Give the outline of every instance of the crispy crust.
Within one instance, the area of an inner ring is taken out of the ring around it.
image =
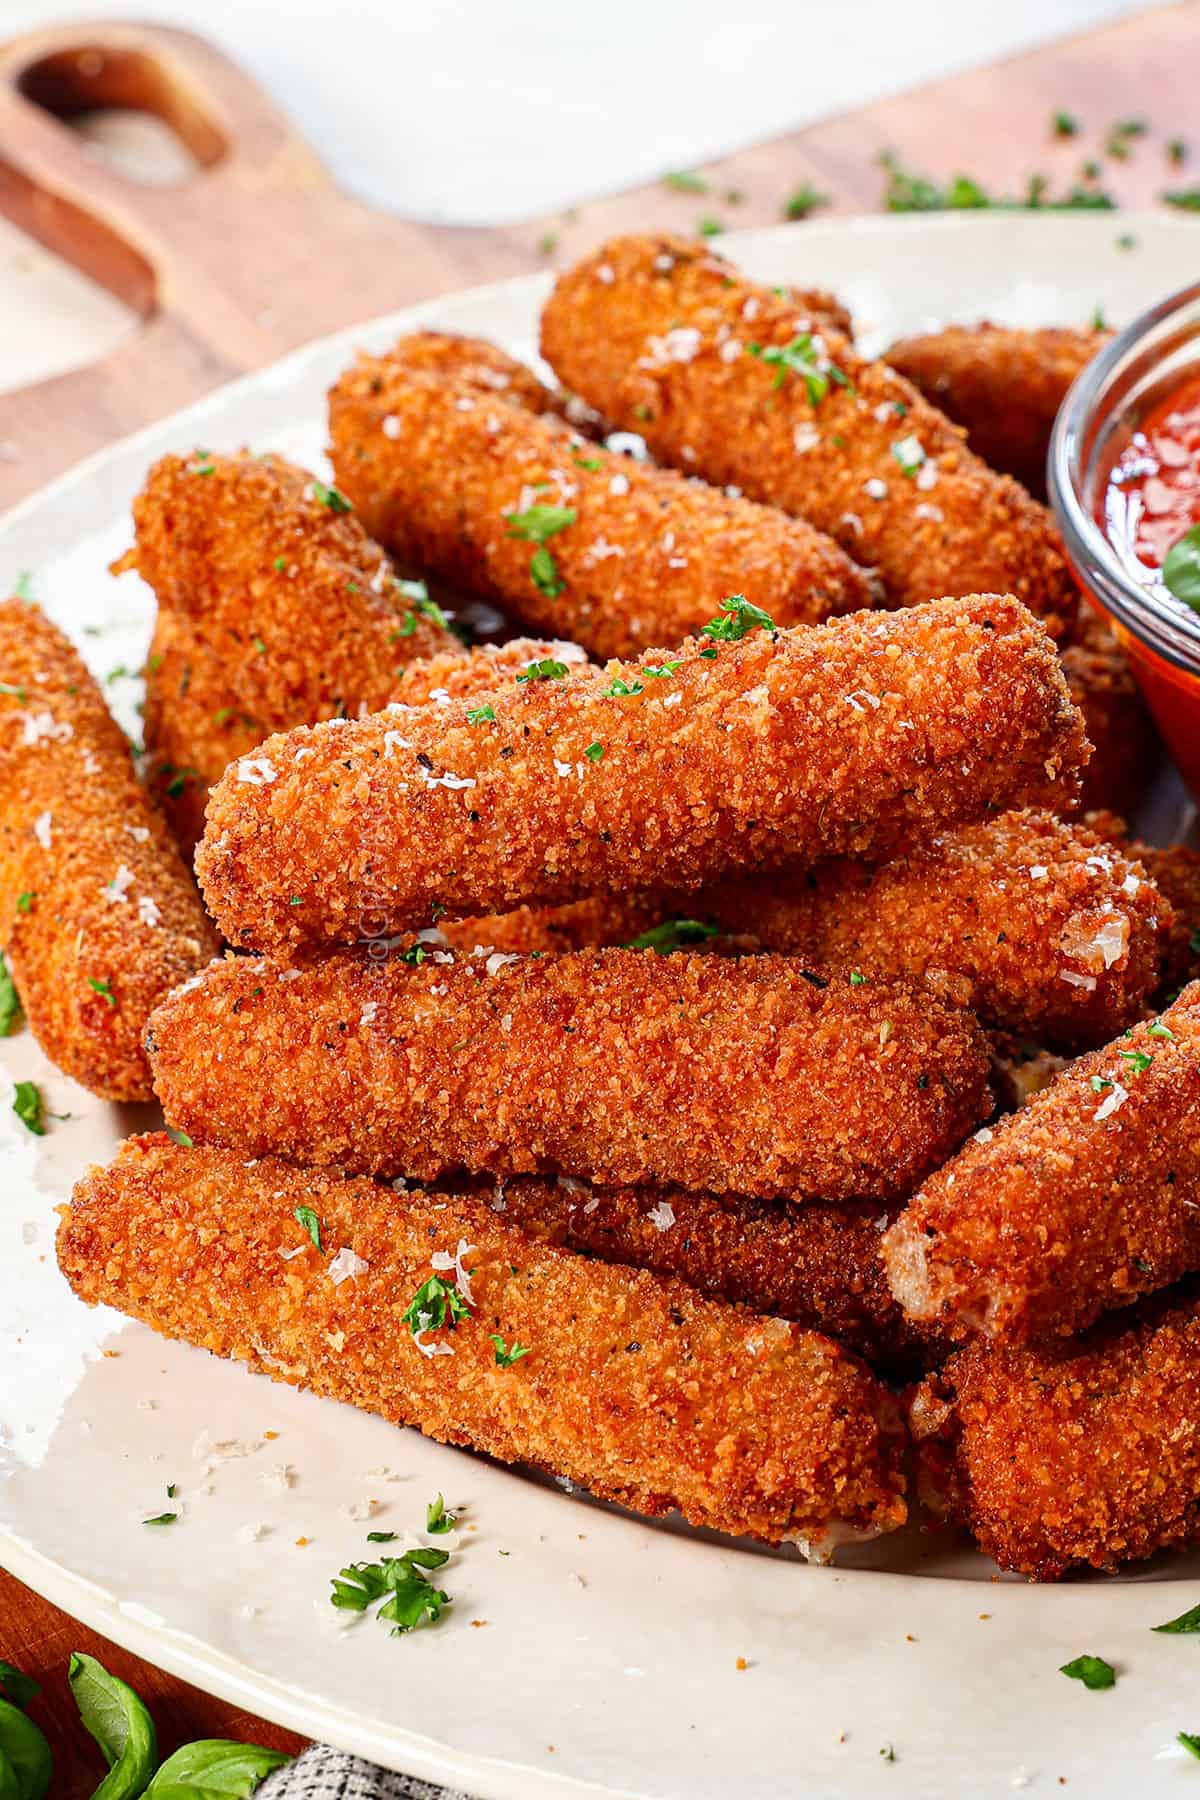
[[[1094,750],[1085,772],[1080,804],[1085,810],[1106,809],[1129,817],[1135,814],[1146,796],[1164,757],[1162,742],[1125,657],[1111,629],[1090,607],[1080,606],[1078,641],[1064,649],[1062,661],[1072,697],[1083,715],[1085,732]]]
[[[995,469],[1012,475],[1036,495],[1044,498],[1046,464],[1052,426],[1066,393],[1084,367],[1113,336],[1104,328],[1012,328],[986,322],[971,326],[950,326],[930,334],[902,339],[885,352],[885,360],[947,416],[965,429],[971,450]]]
[[[111,1100],[148,1100],[152,1088],[141,1039],[150,1010],[171,989],[213,957],[218,945],[187,871],[133,772],[129,744],[107,711],[99,688],[69,641],[34,607],[15,598],[0,604],[0,940],[32,1028],[50,1060],[92,1091]]]
[[[490,402],[463,383],[421,375],[383,359],[360,358],[330,393],[331,461],[369,530],[401,560],[482,595],[536,629],[567,634],[598,656],[628,655],[681,638],[706,624],[724,595],[740,592],[782,625],[807,624],[873,604],[874,587],[834,542],[799,520],[589,444],[552,419]],[[548,503],[575,516],[541,546],[512,532],[507,520]],[[551,557],[549,577],[534,562]]]
[[[505,401],[536,414],[564,414],[568,401],[567,396],[546,386],[530,368],[490,341],[450,332],[419,330],[404,334],[389,351],[375,361],[388,368],[443,378],[465,385],[497,401]]]
[[[1136,1026],[1111,1045],[1077,1060],[1024,1108],[977,1137],[925,1184],[884,1238],[883,1255],[892,1290],[911,1318],[937,1324],[959,1339],[975,1331],[1000,1340],[1019,1341],[1076,1333],[1109,1309],[1125,1306],[1200,1266],[1200,1208],[1193,1197],[1200,1174],[1200,985],[1193,984],[1158,1022]]]
[[[1169,910],[1160,930],[1161,984],[1166,993],[1175,993],[1200,973],[1200,852],[1183,845],[1164,847],[1150,845],[1132,838],[1124,819],[1109,811],[1090,812],[1085,820],[1091,828],[1143,863],[1160,892],[1165,896]]]
[[[1112,1321],[1073,1344],[1030,1347],[972,1343],[910,1396],[910,1423],[919,1446],[921,1496],[947,1516],[967,1526],[1000,1566],[1038,1580],[1053,1580],[1077,1564],[1110,1570],[1168,1548],[1180,1548],[1200,1540],[1200,1439],[1195,1428],[1200,1402],[1200,1303],[1190,1297],[1184,1304],[1150,1306],[1139,1322],[1118,1330]]]
[[[874,1535],[904,1522],[902,1438],[895,1402],[853,1356],[824,1337],[699,1298],[687,1285],[576,1258],[525,1238],[475,1199],[397,1195],[373,1184],[264,1163],[249,1169],[227,1152],[181,1149],[159,1136],[129,1140],[113,1167],[89,1171],[64,1210],[58,1238],[59,1266],[87,1302],[112,1304],[158,1330],[450,1443],[467,1444],[504,1461],[529,1461],[652,1516],[677,1508],[691,1523],[771,1542],[801,1541],[819,1555],[844,1533]],[[472,1316],[424,1338],[454,1353],[424,1356],[402,1317],[441,1250],[470,1268]],[[335,1286],[328,1273],[334,1248],[350,1248],[367,1266]],[[317,1212],[328,1254],[320,1255],[292,1214],[299,1203]],[[531,1351],[509,1368],[498,1368],[490,1332]]]
[[[836,538],[859,563],[876,566],[894,606],[983,590],[1010,591],[1041,616],[1056,637],[1069,632],[1078,604],[1077,590],[1047,512],[1010,478],[996,474],[966,449],[961,432],[885,363],[865,361],[846,340],[825,333],[824,349],[846,380],[812,403],[802,374],[764,363],[747,345],[781,349],[810,327],[793,302],[741,277],[733,266],[708,249],[675,237],[645,236],[610,241],[560,277],[542,315],[541,349],[562,379],[615,423],[641,433],[657,458],[718,484],[735,483],[747,494],[806,519]],[[913,476],[905,473],[893,446],[915,438],[925,460]]]
[[[734,959],[613,949],[523,960],[498,956],[460,960],[442,950],[414,968],[380,946],[381,955],[344,953],[296,973],[245,958],[218,963],[155,1013],[147,1033],[158,1096],[170,1121],[195,1139],[302,1163],[433,1180],[463,1168],[505,1175],[556,1170],[608,1184],[656,1182],[764,1197],[895,1197],[908,1193],[990,1109],[988,1046],[971,1017],[909,990],[816,980],[792,959],[766,956]]]
[[[1079,1048],[1104,1043],[1139,1017],[1147,995],[1157,987],[1160,957],[1159,928],[1172,912],[1140,863],[1120,852],[1098,832],[1045,813],[1011,812],[991,821],[934,834],[914,850],[878,868],[844,860],[819,865],[805,875],[743,876],[704,891],[702,908],[730,930],[752,932],[767,946],[877,978],[919,980],[947,1001],[975,1009],[985,1022],[1052,1044]]]
[[[365,908],[389,931],[432,923],[436,906],[453,917],[651,886],[695,887],[732,868],[804,863],[839,854],[880,859],[904,838],[1016,804],[1058,799],[1087,754],[1052,646],[1038,625],[1014,600],[993,596],[935,603],[892,615],[860,614],[819,627],[747,637],[705,649],[693,639],[673,654],[679,670],[664,680],[647,680],[642,665],[617,665],[571,681],[530,681],[493,696],[494,721],[471,726],[465,702],[294,731],[261,747],[272,777],[257,785],[231,768],[213,791],[197,863],[209,906],[228,940],[284,959],[362,937]],[[613,695],[614,679],[641,691]]]

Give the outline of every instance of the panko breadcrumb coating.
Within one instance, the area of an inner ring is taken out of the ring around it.
[[[1053,802],[1070,789],[1087,750],[1052,645],[1035,620],[1012,598],[989,596],[939,602],[889,615],[862,614],[791,632],[754,631],[734,642],[690,641],[672,653],[567,679],[529,679],[491,696],[488,719],[465,702],[320,725],[267,740],[254,763],[231,767],[213,792],[197,866],[210,908],[228,941],[285,959],[363,937],[365,916],[387,932],[541,901],[552,905],[600,892],[702,884],[731,869],[811,862],[838,854],[880,860],[903,839],[1023,803]]]
[[[187,871],[134,774],[129,743],[108,712],[97,684],[66,637],[32,604],[12,598],[0,604],[0,940],[33,1032],[51,1061],[91,1091],[111,1100],[149,1100],[152,1088],[142,1040],[149,1011],[172,987],[190,977],[216,954],[218,944]]]
[[[971,450],[995,469],[1012,475],[1038,497],[1044,497],[1050,436],[1060,405],[1077,376],[1114,334],[1102,327],[1070,328],[1016,328],[984,322],[973,326],[951,325],[932,333],[899,340],[885,354],[885,360],[953,421],[964,427]]]
[[[490,400],[466,384],[412,372],[387,360],[361,357],[330,392],[331,460],[339,481],[371,533],[401,560],[491,600],[529,626],[570,636],[598,656],[631,655],[681,638],[705,624],[722,595],[741,592],[783,626],[807,624],[873,604],[875,587],[830,538],[786,514],[603,449],[553,420]]]
[[[1161,739],[1126,659],[1110,627],[1089,607],[1081,604],[1077,640],[1064,650],[1062,660],[1070,691],[1083,716],[1085,732],[1094,749],[1084,774],[1080,804],[1085,810],[1108,809],[1123,815],[1134,815],[1146,797],[1165,756]]]
[[[562,380],[615,424],[640,433],[656,458],[717,484],[734,483],[751,498],[774,504],[829,533],[862,565],[876,567],[894,606],[987,590],[1011,592],[1040,615],[1056,637],[1068,632],[1077,611],[1078,592],[1047,512],[1010,478],[994,473],[965,447],[962,433],[885,363],[865,361],[850,344],[768,288],[749,281],[711,249],[674,236],[645,236],[614,239],[560,276],[542,315],[541,350]]]
[[[1087,814],[1087,825],[1120,847],[1124,854],[1136,857],[1147,869],[1160,892],[1166,897],[1170,910],[1160,934],[1162,987],[1172,993],[1200,975],[1200,852],[1185,845],[1154,846],[1132,838],[1125,820],[1112,812],[1098,811]]]
[[[522,906],[506,913],[472,917],[454,921],[442,919],[437,927],[419,934],[423,942],[469,955],[480,947],[487,953],[551,953],[625,945],[658,926],[672,912],[669,904],[657,892],[595,895],[555,908]]]
[[[928,1365],[938,1357],[939,1340],[906,1319],[889,1291],[878,1252],[887,1219],[876,1202],[811,1203],[796,1207],[735,1196],[704,1195],[677,1188],[599,1188],[561,1177],[557,1182],[524,1178],[498,1182],[491,1206],[527,1235],[572,1251],[682,1279],[702,1293],[821,1330],[890,1372]]]
[[[1068,1048],[1100,1045],[1141,1016],[1143,1003],[1158,984],[1161,926],[1172,912],[1143,866],[1084,824],[1063,822],[1049,813],[1012,812],[982,823],[935,833],[881,867],[841,859],[799,874],[743,875],[705,890],[700,905],[729,930],[752,932],[770,949],[805,955],[873,979],[905,978],[923,983],[949,1002],[974,1009],[985,1022]]]
[[[677,1508],[691,1524],[798,1546],[824,1558],[843,1540],[877,1535],[904,1523],[903,1429],[894,1399],[846,1349],[813,1332],[701,1298],[685,1284],[579,1258],[528,1239],[474,1198],[397,1195],[384,1187],[265,1162],[250,1168],[229,1152],[179,1148],[160,1135],[127,1141],[113,1166],[93,1169],[78,1183],[57,1234],[60,1267],[81,1299],[115,1306],[159,1331],[449,1443],[469,1446],[504,1461],[537,1464],[602,1496],[654,1516]],[[320,1221],[321,1251],[294,1215],[309,1207]]]
[[[608,1184],[659,1183],[763,1197],[899,1197],[948,1156],[990,1108],[988,1046],[972,1017],[910,990],[823,978],[786,957],[721,958],[618,949],[522,959],[497,953],[461,960],[437,950],[416,966],[379,945],[288,972],[248,957],[219,962],[156,1012],[146,1033],[157,1093],[169,1122],[197,1141],[374,1175],[438,1179],[461,1169],[503,1175],[555,1171]]]
[[[569,403],[568,396],[548,387],[530,368],[492,342],[462,334],[432,330],[418,330],[404,334],[389,351],[374,360],[386,368],[441,377],[476,389],[483,395],[508,402],[534,413],[565,413]]]
[[[1077,1342],[1028,1347],[973,1342],[912,1394],[908,1417],[919,1448],[921,1497],[943,1515],[965,1525],[1000,1566],[1038,1580],[1053,1580],[1077,1564],[1108,1570],[1200,1539],[1200,1304],[1195,1297],[1150,1305],[1136,1323],[1108,1321]]]
[[[1200,984],[1193,984],[1161,1018],[1131,1028],[1114,1043],[1077,1060],[1025,1107],[982,1132],[925,1183],[883,1239],[883,1255],[892,1290],[911,1319],[941,1327],[955,1338],[975,1332],[1000,1340],[1023,1341],[1080,1331],[1107,1310],[1124,1306],[1200,1267],[1200,1206],[1195,1197],[1200,1171]]]

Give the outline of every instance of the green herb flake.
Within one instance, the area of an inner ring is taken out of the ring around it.
[[[255,649],[258,654],[265,654],[267,649],[265,642],[260,636],[254,635],[251,640]]]
[[[683,170],[679,171],[670,171],[663,175],[662,184],[668,188],[678,192],[693,194],[707,194],[710,190],[710,184],[704,177],[693,171]]]
[[[1071,1679],[1081,1681],[1086,1688],[1095,1691],[1110,1688],[1116,1683],[1116,1670],[1104,1659],[1094,1655],[1084,1654],[1061,1666],[1058,1671]]]
[[[13,587],[13,597],[26,602],[31,602],[33,598],[32,585],[32,571],[28,569],[21,569],[18,574]]]
[[[387,1543],[396,1541],[398,1533],[392,1531],[372,1531],[367,1534],[366,1541],[370,1543]]]
[[[1122,233],[1115,240],[1115,248],[1120,251],[1127,252],[1135,248],[1138,240],[1133,233]]]
[[[428,1504],[426,1514],[426,1532],[435,1535],[443,1535],[455,1529],[457,1522],[456,1516],[446,1511],[443,1495],[439,1492],[433,1501]]]
[[[850,985],[855,986],[865,985],[868,978],[856,969],[850,972],[849,979]]]
[[[589,761],[596,763],[603,759],[604,753],[604,745],[599,741],[594,741],[585,748],[584,755]]]
[[[314,478],[311,484],[313,498],[321,505],[334,514],[345,514],[352,511],[352,503],[334,486],[325,484]]]
[[[398,1637],[425,1622],[435,1623],[450,1603],[450,1596],[430,1583],[423,1571],[442,1567],[449,1559],[448,1552],[430,1547],[422,1547],[376,1563],[361,1562],[345,1566],[332,1581],[331,1603],[335,1608],[363,1613],[382,1600],[375,1617],[393,1625],[392,1635]]]
[[[293,895],[289,897],[289,906],[301,906],[303,903],[303,896]]]
[[[797,334],[788,345],[764,345],[754,342],[747,344],[747,351],[765,364],[775,367],[774,389],[782,388],[790,373],[798,375],[804,384],[809,403],[815,408],[825,399],[833,383],[853,391],[853,384],[838,366],[822,356],[812,333],[807,331]]]
[[[1200,1603],[1169,1621],[1151,1628],[1158,1633],[1175,1635],[1200,1633]]]
[[[509,1368],[524,1357],[531,1353],[530,1347],[521,1346],[518,1340],[514,1339],[511,1348],[506,1347],[504,1337],[497,1332],[488,1335],[494,1347],[495,1365],[500,1368]]]
[[[891,444],[891,454],[905,475],[911,479],[915,478],[927,458],[923,447],[916,436],[911,434]]]
[[[110,983],[108,978],[102,978],[88,977],[88,985],[95,992],[109,1005],[115,1008],[117,1004],[116,998],[112,991]]]
[[[26,705],[27,695],[24,687],[0,681],[0,693],[17,699],[21,705]]]
[[[702,627],[700,634],[718,642],[737,642],[755,629],[775,630],[774,620],[762,609],[747,601],[743,595],[731,595],[721,601],[719,614]]]
[[[528,683],[566,679],[570,673],[567,665],[553,659],[542,659],[530,663],[525,670],[514,678],[519,683]]]
[[[46,1134],[43,1119],[43,1100],[38,1086],[33,1081],[21,1081],[14,1084],[13,1112],[32,1134],[42,1136]]]
[[[31,911],[36,895],[34,891],[26,891],[17,896],[16,907],[19,914],[26,915]]]
[[[1151,1067],[1154,1059],[1152,1054],[1143,1051],[1139,1049],[1132,1050],[1122,1050],[1118,1053],[1129,1065],[1129,1071],[1130,1076],[1139,1075]]]
[[[1176,1741],[1193,1757],[1200,1761],[1200,1734],[1180,1731],[1177,1735]]]
[[[0,1037],[12,1036],[21,1021],[21,1002],[4,958],[0,954]]]
[[[321,1238],[321,1227],[319,1219],[316,1213],[312,1208],[303,1205],[294,1209],[293,1216],[306,1232],[314,1246],[320,1253],[324,1254]]]
[[[591,473],[599,472],[603,466],[602,461],[596,458],[580,456],[577,452],[572,452],[572,459],[577,466]]]
[[[286,560],[283,555],[279,555],[274,558],[272,566],[276,572],[283,572],[286,567]]]
[[[1099,1094],[1112,1087],[1114,1083],[1108,1078],[1095,1074],[1090,1077],[1090,1085],[1093,1092]]]
[[[142,1520],[143,1525],[156,1527],[169,1525],[177,1521],[179,1515],[175,1512],[165,1512]]]
[[[511,537],[542,544],[577,521],[577,512],[575,508],[540,503],[533,505],[521,512],[507,513],[503,515]]]
[[[727,228],[723,221],[711,216],[706,216],[697,221],[696,234],[702,238],[710,238],[724,233]]]
[[[191,471],[194,475],[202,477],[211,476],[215,471],[215,465],[202,453],[196,453],[203,459],[192,465]]]
[[[401,1316],[402,1322],[407,1323],[414,1338],[426,1332],[445,1328],[453,1331],[460,1320],[471,1317],[469,1306],[456,1285],[446,1282],[440,1275],[434,1274],[422,1284]]]
[[[1174,1040],[1174,1032],[1161,1020],[1154,1020],[1147,1028],[1147,1035],[1152,1038],[1170,1040]]]
[[[697,920],[680,918],[667,920],[628,941],[624,947],[642,950],[650,950],[660,955],[667,955],[691,945],[718,937],[721,928]]]
[[[829,196],[819,191],[810,182],[805,181],[788,196],[783,206],[783,217],[790,221],[799,221],[808,218],[812,213],[829,205],[830,200]]]
[[[554,254],[559,245],[559,238],[557,233],[549,232],[542,235],[538,242],[538,252],[544,257],[548,257]]]
[[[530,560],[529,569],[530,577],[536,589],[549,598],[555,598],[564,591],[565,585],[552,552],[543,545],[536,548]]]
[[[649,677],[656,679],[664,679],[675,675],[682,665],[682,660],[677,660],[658,665],[650,665],[644,666],[642,672]]]
[[[1165,204],[1179,210],[1194,212],[1200,211],[1200,188],[1194,188],[1164,191],[1160,197]]]
[[[494,708],[490,703],[470,710],[466,714],[468,724],[472,726],[494,721],[496,716]]]
[[[1188,147],[1186,141],[1180,138],[1173,138],[1166,143],[1165,152],[1168,161],[1174,166],[1181,166],[1188,160]]]
[[[1051,123],[1052,135],[1057,138],[1063,139],[1075,137],[1079,132],[1080,128],[1078,119],[1068,111],[1060,110],[1053,114]]]
[[[632,697],[644,692],[644,684],[635,678],[629,681],[619,677],[613,679],[600,693],[599,697]]]

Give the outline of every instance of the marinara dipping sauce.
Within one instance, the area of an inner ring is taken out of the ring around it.
[[[1070,560],[1091,602],[1108,617],[1171,753],[1194,795],[1200,798],[1200,613],[1163,580],[1168,554],[1200,521],[1200,282],[1152,308],[1114,338],[1082,373],[1061,408],[1052,439],[1048,475],[1049,491]],[[1166,572],[1173,586],[1182,591],[1177,550]],[[1195,558],[1195,586],[1188,599],[1200,599],[1200,546]]]

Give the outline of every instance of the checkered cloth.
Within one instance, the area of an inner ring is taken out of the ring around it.
[[[257,1791],[256,1800],[470,1800],[467,1796],[455,1790],[448,1790],[408,1776],[389,1773],[347,1753],[324,1746],[316,1746],[266,1780]]]

